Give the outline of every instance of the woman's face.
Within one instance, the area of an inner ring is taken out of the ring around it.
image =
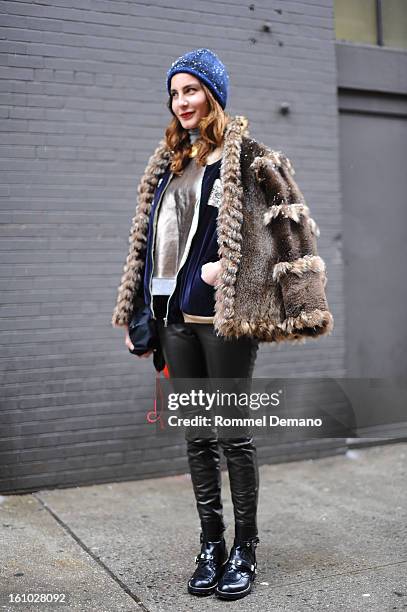
[[[172,77],[170,93],[172,110],[180,122],[184,129],[192,129],[198,127],[200,120],[209,113],[209,106],[206,95],[198,78],[187,73],[178,73]]]

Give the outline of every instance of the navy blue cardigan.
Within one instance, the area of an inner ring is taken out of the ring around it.
[[[215,288],[201,280],[201,268],[205,263],[218,261],[217,221],[218,207],[207,204],[215,180],[220,178],[221,159],[218,161],[205,167],[201,190],[198,225],[192,241],[186,261],[177,274],[176,286],[169,300],[166,323],[183,322],[182,311],[191,315],[214,316],[215,296]],[[145,305],[152,306],[151,286],[153,271],[153,238],[154,232],[153,223],[155,212],[171,176],[169,168],[165,173],[155,192],[149,219],[143,287]]]

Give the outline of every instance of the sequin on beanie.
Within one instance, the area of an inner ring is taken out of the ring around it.
[[[200,48],[187,53],[174,61],[167,73],[167,88],[169,95],[172,76],[178,73],[188,73],[197,77],[208,87],[223,109],[225,108],[227,99],[229,81],[229,77],[226,68],[215,53],[210,50],[205,48]]]

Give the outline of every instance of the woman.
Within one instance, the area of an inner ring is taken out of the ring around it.
[[[330,333],[334,324],[325,296],[326,275],[324,261],[317,255],[316,238],[319,232],[293,176],[294,171],[287,157],[249,138],[244,117],[231,117],[225,113],[229,78],[225,67],[217,56],[209,49],[197,49],[177,59],[167,73],[169,108],[173,116],[162,141],[150,159],[138,190],[139,200],[130,235],[130,247],[112,321],[113,325],[125,327],[127,348],[133,348],[128,332],[128,324],[139,303],[149,306],[157,323],[162,348],[171,378],[251,378],[259,341],[277,342],[298,340]],[[249,594],[256,571],[258,472],[256,450],[250,434],[239,438],[187,438],[187,453],[201,526],[201,552],[196,558],[197,567],[188,583],[188,592],[198,595],[215,594],[224,599],[237,599]],[[229,556],[225,545],[218,446],[222,447],[227,461],[235,519],[235,538]]]

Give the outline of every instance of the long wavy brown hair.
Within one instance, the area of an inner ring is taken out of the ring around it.
[[[202,119],[198,125],[200,132],[200,136],[195,143],[198,148],[196,158],[196,162],[201,166],[205,166],[208,155],[222,144],[226,126],[231,121],[231,117],[222,108],[205,84],[201,82],[201,85],[207,97],[209,108],[208,114]],[[188,162],[192,147],[190,142],[188,130],[184,129],[172,110],[171,97],[170,97],[167,105],[173,117],[165,132],[165,138],[167,146],[172,152],[172,162],[170,168],[173,173],[177,175],[181,174]]]

